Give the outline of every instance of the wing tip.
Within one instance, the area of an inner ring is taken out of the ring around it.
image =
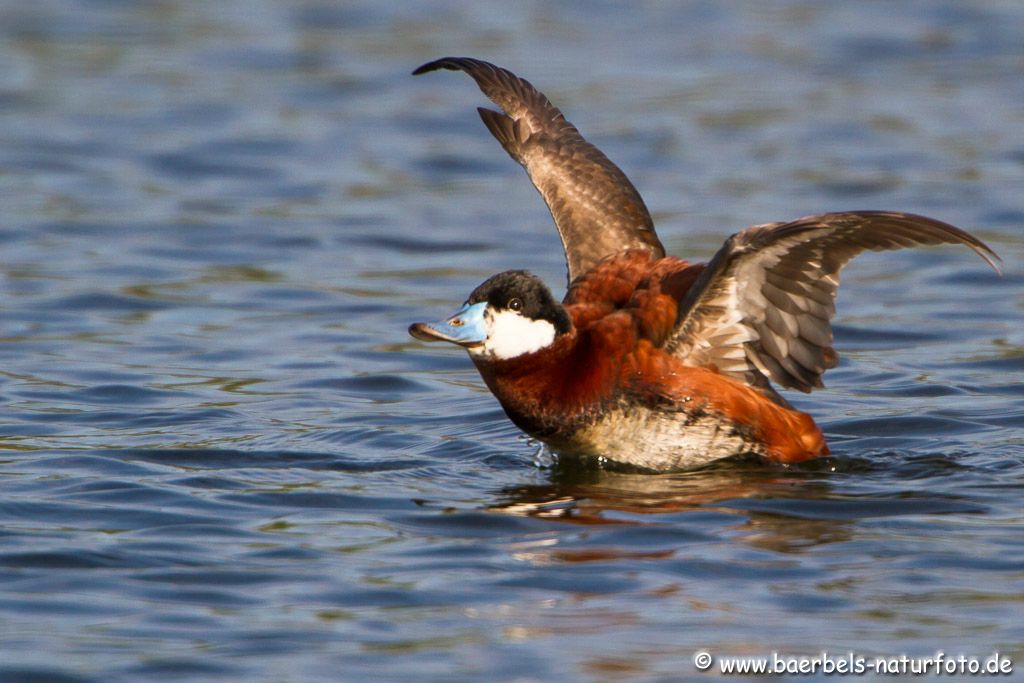
[[[448,57],[438,59],[423,64],[412,71],[412,75],[418,75],[442,69],[455,69],[456,67],[452,66],[448,66],[454,58]]]
[[[937,226],[945,232],[955,238],[955,242],[961,243],[968,247],[982,258],[998,275],[1002,276],[1001,258],[990,246],[970,232],[940,220],[916,214],[903,214],[908,218],[919,221],[925,224],[931,224]]]
[[[968,231],[938,219],[914,213],[885,210],[854,210],[830,212],[805,216],[785,224],[800,229],[812,229],[817,223],[833,221],[852,220],[876,221],[880,223],[888,222],[905,227],[910,226],[923,232],[915,236],[918,245],[962,244],[968,247],[987,263],[998,275],[1002,275],[1001,258],[991,247]],[[772,227],[771,225],[753,227]]]
[[[433,60],[418,67],[412,71],[412,75],[420,75],[426,73],[443,69],[455,71],[469,71],[474,68],[484,67],[484,66],[496,69],[495,66],[487,62],[473,58],[448,56]]]
[[[985,243],[978,240],[978,245],[970,245],[973,249],[992,269],[999,276],[1003,276],[1002,265],[1002,259],[998,254]]]

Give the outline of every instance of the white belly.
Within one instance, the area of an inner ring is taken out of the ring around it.
[[[646,469],[664,471],[696,468],[719,459],[743,453],[760,453],[762,448],[736,425],[712,415],[639,408],[632,409],[618,408],[581,429],[567,442],[550,444],[558,451],[602,458],[614,462]]]

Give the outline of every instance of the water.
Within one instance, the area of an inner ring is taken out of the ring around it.
[[[14,681],[257,680],[678,680],[697,677],[693,654],[742,655],[841,653],[1008,655],[1024,669],[1022,504],[1024,477],[1024,202],[1024,42],[1024,10],[1017,2],[786,3],[588,4],[456,2],[387,7],[372,3],[44,1],[0,5],[0,679]],[[418,344],[404,333],[408,322],[449,313],[486,275],[527,265],[556,287],[564,281],[562,255],[542,202],[475,117],[483,98],[463,74],[407,75],[416,65],[446,54],[479,56],[514,69],[544,89],[638,184],[672,253],[706,259],[738,227],[826,210],[884,208],[927,213],[975,231],[1005,258],[1001,279],[965,249],[947,248],[860,257],[844,274],[835,329],[843,363],[826,377],[829,390],[793,399],[820,419],[836,455],[788,470],[744,461],[679,475],[639,476],[534,464],[536,449],[509,424],[460,351]]]

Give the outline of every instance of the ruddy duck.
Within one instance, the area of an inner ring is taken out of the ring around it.
[[[440,323],[414,323],[409,334],[423,341],[447,341],[464,347],[512,422],[561,454],[597,457],[616,464],[656,471],[685,469],[746,452],[789,464],[829,453],[823,434],[810,416],[793,408],[770,384],[807,392],[822,386],[822,374],[837,364],[831,325],[840,269],[858,253],[944,243],[968,245],[998,272],[998,256],[984,243],[961,229],[924,216],[889,211],[857,211],[817,214],[792,221],[755,225],[731,236],[708,264],[694,264],[666,255],[642,198],[623,172],[578,132],[539,90],[511,72],[475,58],[444,58],[418,67],[416,75],[444,68],[466,72],[502,111],[478,109],[484,124],[512,158],[522,165],[549,208],[566,250],[569,288],[561,304],[539,278],[519,269],[495,275],[475,289],[457,314]]]

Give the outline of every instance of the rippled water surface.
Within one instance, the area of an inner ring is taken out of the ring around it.
[[[1024,6],[1013,1],[592,3],[112,2],[0,2],[0,679],[7,681],[264,680],[675,680],[699,677],[692,656],[840,652],[1006,654],[1024,671],[1022,488],[1024,484]],[[419,63],[448,54],[486,57],[531,79],[628,172],[642,192],[672,253],[703,260],[739,227],[827,210],[881,208],[926,213],[975,231],[1004,257],[1002,278],[967,250],[953,247],[860,257],[844,274],[835,329],[843,363],[827,376],[828,390],[792,399],[819,418],[835,456],[793,469],[740,460],[681,475],[644,476],[535,464],[535,448],[504,417],[462,353],[408,339],[407,323],[448,313],[488,274],[528,266],[557,288],[564,282],[563,256],[543,203],[475,117],[483,98],[463,74],[408,75]]]

